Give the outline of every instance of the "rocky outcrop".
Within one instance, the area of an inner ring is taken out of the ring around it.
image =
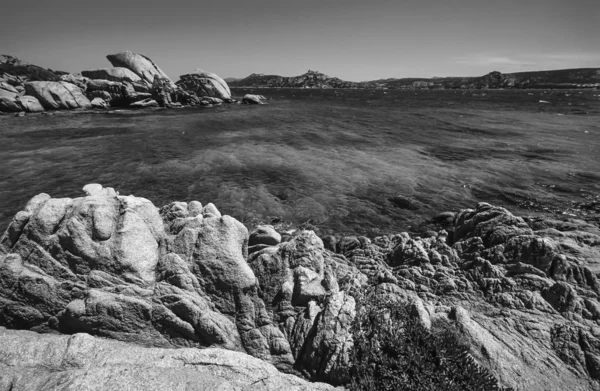
[[[37,98],[43,107],[48,110],[87,108],[91,108],[91,103],[80,88],[73,84],[68,82],[35,81],[26,83],[25,88],[26,94]]]
[[[368,287],[387,299],[407,306],[410,312],[426,329],[440,323],[453,325],[471,345],[471,356],[490,371],[504,386],[530,390],[594,390],[599,387],[600,337],[600,288],[597,278],[600,255],[600,228],[580,222],[514,216],[505,209],[483,203],[472,209],[435,216],[449,228],[423,238],[405,233],[374,238],[329,236],[323,240],[310,231],[298,231],[283,238],[270,226],[259,227],[249,235],[246,227],[231,217],[222,215],[213,204],[174,202],[158,209],[145,199],[117,194],[113,189],[88,184],[85,197],[56,199],[44,194],[36,196],[14,218],[0,242],[0,323],[5,326],[42,332],[85,333],[153,347],[218,347],[250,354],[287,371],[296,371],[308,378],[340,385],[348,381],[353,343],[352,325],[357,309],[355,295]]]
[[[334,390],[332,386],[321,383],[310,383],[296,376],[281,373],[272,365],[242,353],[213,348],[200,350],[187,348],[177,349],[147,348],[121,342],[94,337],[87,334],[63,335],[42,335],[27,331],[11,331],[0,327],[0,390],[28,390],[33,391],[53,389],[106,390],[126,389],[131,390],[231,390]]]
[[[600,256],[600,230],[594,226],[536,218],[526,219],[512,215],[505,209],[482,203],[475,209],[464,210],[455,215],[450,234],[443,230],[428,238],[412,237],[406,233],[377,238],[372,242],[365,238],[328,238],[327,245],[355,265],[386,298],[394,297],[405,303],[413,302],[414,312],[425,325],[434,322],[451,322],[471,344],[471,352],[478,362],[489,369],[503,386],[531,390],[594,390],[598,388],[597,362],[600,356],[600,328],[598,324],[598,260]],[[444,220],[451,214],[443,214],[436,218]]]
[[[267,100],[264,96],[260,95],[250,94],[246,94],[241,101],[242,104],[264,104],[263,100]]]
[[[113,68],[107,68],[91,70],[83,71],[81,72],[82,76],[95,80],[105,80],[117,82],[136,82],[141,80],[141,77],[127,68],[123,67],[117,67]]]
[[[155,76],[170,80],[168,76],[150,59],[146,56],[128,51],[116,54],[107,55],[107,58],[114,67],[122,68],[126,68],[138,76],[150,85],[153,83]]]
[[[339,328],[331,319],[344,318],[343,327],[347,327],[347,313],[352,311],[351,298],[342,295],[323,248],[322,241],[309,231],[280,246],[270,246],[247,258],[248,231],[241,223],[228,216],[222,216],[213,204],[202,206],[199,202],[173,203],[158,210],[147,199],[118,195],[113,189],[94,184],[84,187],[86,197],[54,199],[45,194],[35,196],[15,218],[0,241],[0,321],[4,326],[40,331],[80,332],[158,347],[219,347],[248,353],[271,363],[282,369],[303,371],[315,379],[321,378],[336,382],[340,366],[346,365],[347,335],[338,343],[327,338]],[[328,371],[315,370],[311,355],[327,353]],[[307,311],[317,317],[310,323],[319,326],[317,335],[310,334],[311,326],[303,318]],[[329,315],[321,317],[317,316],[322,310]],[[335,292],[337,299],[326,298]],[[260,241],[273,244],[274,239]],[[271,265],[266,271],[261,265]]]
[[[231,93],[229,87],[225,81],[216,74],[208,72],[201,72],[199,73],[193,73],[180,76],[180,80],[176,84],[181,88],[187,91],[192,92],[201,98],[204,97],[213,97],[225,100],[231,100]]]

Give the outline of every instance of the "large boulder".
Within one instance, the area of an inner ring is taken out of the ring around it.
[[[63,81],[58,82],[44,81],[34,81],[25,84],[26,94],[37,98],[41,104],[46,109],[66,109],[91,108],[91,103],[80,88],[73,84]]]
[[[168,76],[150,59],[146,56],[128,51],[122,52],[122,53],[107,55],[107,58],[114,67],[120,67],[127,68],[149,84],[152,84],[155,76],[157,76],[170,80]]]
[[[231,100],[231,92],[226,82],[216,74],[208,72],[200,72],[180,76],[180,80],[176,83],[179,87],[187,91],[195,93],[199,97],[212,97],[227,100]]]
[[[89,79],[93,79],[106,80],[118,82],[137,82],[141,80],[140,76],[133,72],[127,68],[123,67],[116,67],[114,68],[107,68],[91,70],[82,71],[81,74]]]
[[[73,335],[42,335],[28,331],[13,331],[0,327],[0,389],[40,391],[51,389],[104,390],[141,390],[145,391],[182,390],[299,390],[334,390],[332,386],[322,383],[311,383],[293,375],[281,373],[272,365],[243,353],[211,348],[202,350],[185,348],[179,349],[147,348],[121,342],[102,339],[81,333]]]

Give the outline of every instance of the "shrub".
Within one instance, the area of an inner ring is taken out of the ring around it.
[[[417,391],[434,390],[452,390],[487,391],[504,390],[486,368],[477,364],[469,353],[468,343],[462,340],[457,331],[448,323],[437,322],[430,331],[409,314],[406,306],[371,293],[366,295],[357,295],[357,316],[353,326],[354,346],[351,355],[352,360],[350,390],[413,390]]]

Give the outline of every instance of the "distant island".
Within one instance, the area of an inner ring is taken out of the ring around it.
[[[230,78],[226,80],[230,87],[235,88],[249,87],[260,88],[355,88],[378,89],[497,89],[506,88],[525,89],[548,88],[566,89],[589,88],[600,88],[600,68],[582,68],[580,69],[572,69],[509,73],[494,71],[480,77],[445,77],[423,78],[393,78],[359,82],[346,81],[311,70],[304,74],[299,76],[286,77],[275,75],[254,74],[242,79]]]

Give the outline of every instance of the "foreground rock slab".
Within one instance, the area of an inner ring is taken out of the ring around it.
[[[9,330],[0,327],[0,390],[26,390],[30,391],[47,390],[75,390],[82,391],[105,390],[142,390],[146,391],[183,390],[334,390],[332,386],[321,383],[310,383],[296,376],[281,373],[273,366],[261,360],[242,353],[218,349],[198,349],[188,348],[176,349],[146,348],[122,342],[103,339],[84,334],[66,335],[38,334],[34,332]]]

